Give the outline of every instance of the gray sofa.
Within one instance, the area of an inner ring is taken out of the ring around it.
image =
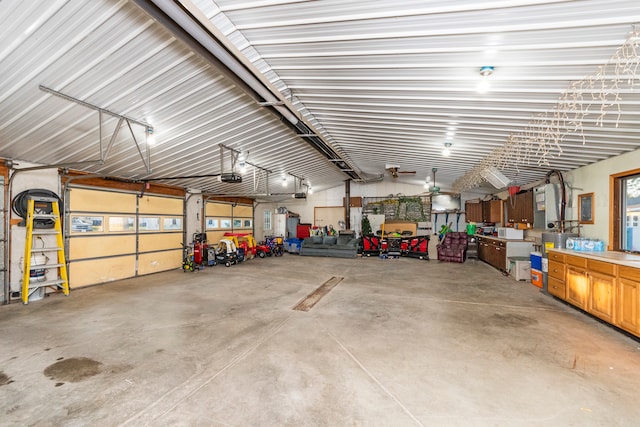
[[[302,256],[318,256],[331,257],[354,258],[357,256],[358,244],[358,239],[350,235],[341,235],[339,236],[312,236],[304,239],[301,246],[299,254]]]

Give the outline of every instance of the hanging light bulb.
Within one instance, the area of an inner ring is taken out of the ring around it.
[[[285,187],[287,186],[287,180],[286,176],[283,176],[282,181],[282,186]]]

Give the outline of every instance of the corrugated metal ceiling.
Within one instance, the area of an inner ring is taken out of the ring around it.
[[[385,173],[386,163],[417,174],[399,175],[398,181],[420,183],[437,167],[439,185],[446,189],[514,135],[525,134],[536,114],[550,112],[569,85],[597,72],[621,46],[640,18],[640,3],[633,1],[356,1],[178,0],[184,10],[204,16],[232,50],[237,49],[264,81],[274,86],[304,120],[356,169],[372,176]],[[220,173],[220,144],[249,152],[249,161],[272,171],[269,192],[293,191],[293,174],[322,189],[340,184],[347,176],[301,138],[283,120],[262,107],[236,83],[132,2],[111,0],[30,1],[5,0],[0,3],[0,157],[50,164],[100,159],[98,112],[40,90],[39,84],[100,107],[153,125],[157,142],[151,149],[152,174],[147,174],[126,125],[105,162],[81,169],[135,179]],[[585,91],[591,111],[581,121],[584,137],[576,132],[563,136],[561,151],[551,151],[546,163],[505,164],[503,173],[523,184],[543,177],[549,169],[568,170],[640,147],[640,94],[621,87],[621,115],[616,128],[616,114],[607,115],[602,127],[598,125],[600,102]],[[267,191],[262,181],[256,188],[250,173],[243,184],[221,184],[215,178],[187,179],[167,182],[219,193],[247,194]],[[480,66],[495,66],[488,93],[477,93]],[[103,114],[103,151],[118,121]],[[450,158],[440,154],[447,140],[452,143]],[[144,127],[133,125],[137,140],[144,140]],[[289,189],[281,187],[282,176],[288,177]]]

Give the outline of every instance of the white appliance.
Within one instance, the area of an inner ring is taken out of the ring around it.
[[[517,229],[506,227],[498,227],[496,228],[499,238],[518,240],[523,240],[524,236],[522,229]]]

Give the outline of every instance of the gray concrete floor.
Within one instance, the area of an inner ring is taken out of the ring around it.
[[[639,424],[640,343],[545,295],[528,283],[516,281],[473,259],[462,265],[407,259],[392,260],[311,258],[285,254],[282,258],[257,259],[229,268],[218,266],[194,273],[174,271],[73,291],[70,296],[55,295],[36,302],[0,307],[0,425],[64,425],[305,426],[547,426],[630,426]],[[309,312],[292,311],[292,307],[333,275],[345,278]]]

